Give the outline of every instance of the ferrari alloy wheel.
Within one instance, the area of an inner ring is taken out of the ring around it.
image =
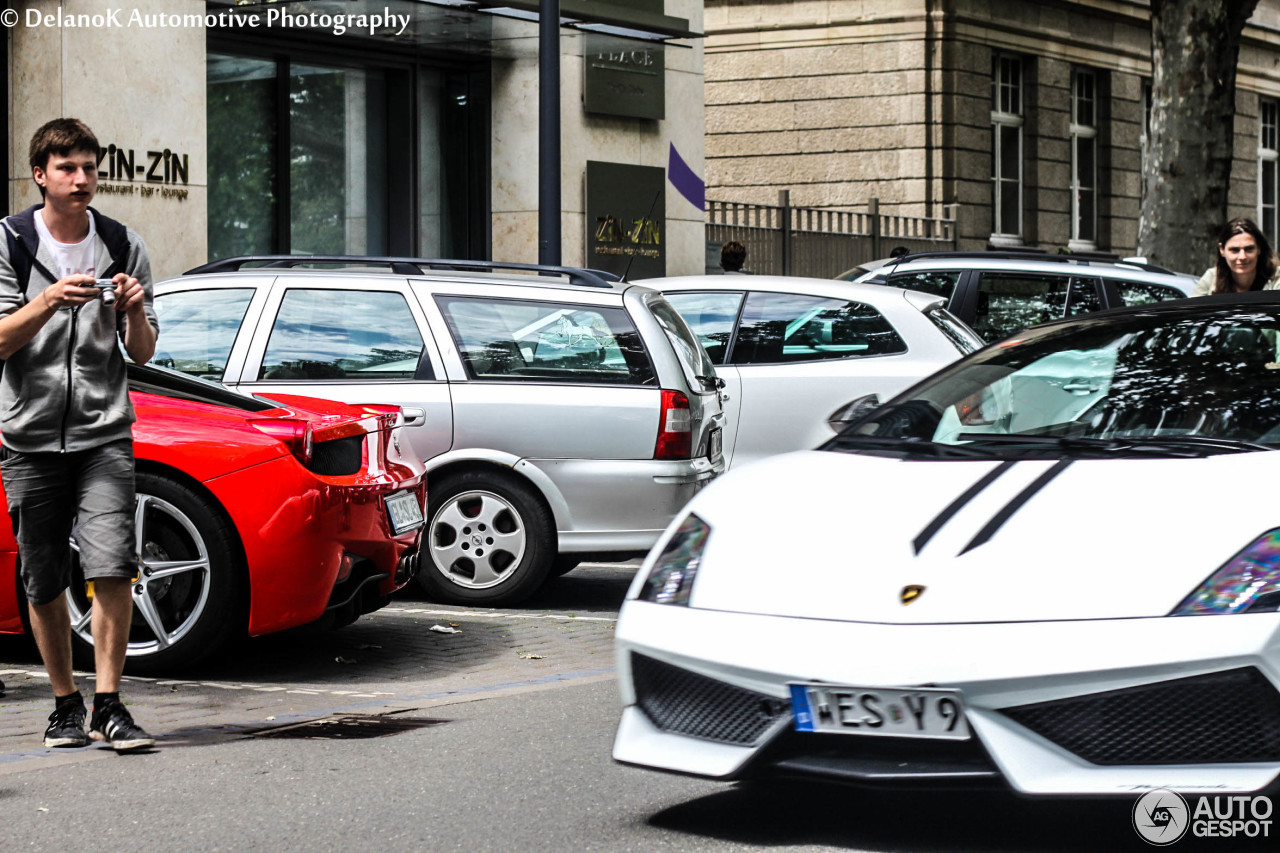
[[[183,484],[163,476],[142,472],[137,475],[137,496],[134,515],[138,570],[132,585],[134,609],[127,651],[130,672],[159,671],[189,665],[210,654],[236,632],[243,633],[246,626],[240,607],[240,568],[234,541],[235,534],[221,509]],[[87,664],[92,658],[91,595],[80,569],[77,544],[72,537],[73,577],[68,600],[77,655]]]
[[[504,605],[520,602],[540,586],[548,574],[554,554],[554,524],[549,510],[531,487],[517,478],[470,471],[446,476],[429,490],[430,504],[428,525],[424,540],[431,560],[417,576],[426,593],[439,600],[465,604]]]

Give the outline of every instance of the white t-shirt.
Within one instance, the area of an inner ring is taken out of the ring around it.
[[[51,252],[57,265],[55,271],[60,279],[76,273],[96,276],[96,261],[95,256],[96,230],[93,217],[89,216],[89,230],[85,238],[77,243],[70,244],[57,241],[52,235],[43,218],[43,211],[38,211],[34,219],[39,238]]]

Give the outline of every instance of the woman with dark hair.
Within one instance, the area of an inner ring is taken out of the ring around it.
[[[1234,219],[1227,223],[1219,234],[1217,263],[1203,274],[1191,295],[1196,296],[1226,294],[1256,290],[1280,289],[1280,271],[1268,240],[1252,220],[1243,217]]]

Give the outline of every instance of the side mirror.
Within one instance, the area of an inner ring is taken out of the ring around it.
[[[848,424],[860,419],[880,405],[880,401],[877,394],[872,393],[859,397],[836,410],[828,417],[827,421],[831,428],[838,433],[844,429]]]

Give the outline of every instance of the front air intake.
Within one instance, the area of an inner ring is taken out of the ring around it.
[[[756,745],[779,721],[791,718],[790,705],[784,700],[741,688],[679,668],[643,655],[632,653],[631,658],[632,675],[639,707],[660,730],[718,742],[745,746]]]
[[[1006,716],[1083,759],[1098,765],[1148,765],[1263,762],[1280,761],[1280,693],[1256,668],[1246,667],[1236,669],[1058,700],[1001,709]]]

